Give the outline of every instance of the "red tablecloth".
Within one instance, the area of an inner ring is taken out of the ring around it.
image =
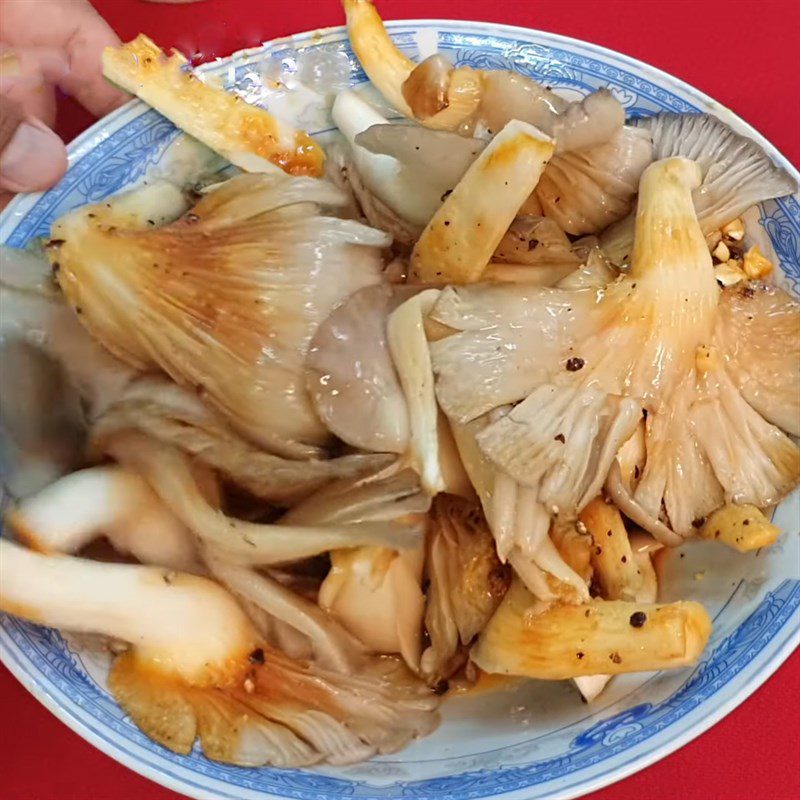
[[[794,162],[800,165],[800,88],[797,38],[800,27],[800,4],[795,0],[630,0],[480,3],[475,0],[382,0],[379,5],[385,18],[459,17],[517,24],[568,35],[616,49],[677,75],[722,102],[756,127]],[[800,746],[797,739],[800,710],[800,654],[795,654],[762,689],[709,732],[661,762],[612,787],[589,796],[595,800],[800,800]],[[165,800],[178,797],[110,760],[77,737],[40,706],[3,668],[0,675],[0,796],[9,800]],[[279,35],[340,23],[343,17],[336,0],[295,0],[281,4],[267,0],[214,0],[188,5],[157,5],[139,0],[94,0],[96,6],[124,40],[143,30],[163,46],[176,46],[186,53],[220,56]],[[58,125],[65,136],[75,135],[91,121],[80,110],[66,103]],[[29,0],[34,15],[38,0]]]

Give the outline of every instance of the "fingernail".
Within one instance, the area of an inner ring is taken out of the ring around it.
[[[38,191],[54,185],[63,175],[67,168],[66,148],[60,138],[51,130],[36,120],[26,120],[21,123],[0,155],[0,187],[13,192]]]

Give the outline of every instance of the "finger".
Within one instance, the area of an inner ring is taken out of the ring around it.
[[[0,42],[0,93],[10,98],[20,105],[26,116],[33,116],[52,126],[55,120],[56,105],[52,84],[69,73],[69,64],[65,54],[61,51],[50,48],[26,48],[13,50]]]
[[[31,14],[31,0],[2,0],[3,22],[3,40],[13,42],[18,48],[39,47],[61,49],[67,56],[69,72],[58,80],[58,85],[65,91],[75,96],[82,105],[95,115],[103,115],[127,99],[126,95],[106,81],[102,76],[101,59],[103,47],[119,45],[119,38],[86,0],[36,0],[36,14]]]
[[[58,136],[42,122],[26,115],[20,105],[8,97],[0,96],[0,188],[13,192],[38,191],[54,185],[64,174],[67,168],[66,148]]]

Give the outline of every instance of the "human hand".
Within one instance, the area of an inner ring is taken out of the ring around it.
[[[119,38],[86,0],[0,0],[0,190],[0,207],[8,200],[8,192],[35,191],[45,189],[57,183],[67,169],[66,147],[52,129],[56,114],[55,87],[73,95],[92,114],[100,117],[125,101],[126,96],[102,78],[101,56],[104,46],[119,44]]]

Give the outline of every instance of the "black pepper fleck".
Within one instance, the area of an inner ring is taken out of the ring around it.
[[[435,684],[432,688],[433,694],[440,696],[446,693],[449,688],[449,684],[447,680],[442,679]]]
[[[750,522],[750,520],[749,519],[745,519],[742,524],[744,525],[742,526],[749,526]]]
[[[602,554],[602,547],[598,546],[595,548],[595,552],[598,556]]]
[[[647,617],[646,612],[638,611],[633,613],[630,617],[629,621],[631,626],[636,628],[640,628],[646,623]]]
[[[554,437],[554,440],[563,443],[565,443],[565,438],[564,434],[560,433]]]
[[[450,225],[450,221],[449,220],[445,220],[444,223],[445,226],[449,226]]]
[[[616,652],[610,654],[609,658],[613,663],[618,664],[622,663],[622,659],[620,655]]]
[[[576,655],[579,660],[584,658],[584,653],[581,651],[577,651]]]
[[[566,365],[566,370],[572,372],[578,371],[584,367],[585,363],[584,359],[578,357],[574,357],[567,360]]]
[[[621,558],[621,562],[623,563],[627,563],[627,556],[625,555],[624,554]]]
[[[265,664],[265,659],[264,650],[261,648],[255,648],[249,655],[249,659],[250,663],[257,664]]]
[[[444,192],[440,198],[443,203],[452,192],[452,189],[448,189],[448,190]]]

